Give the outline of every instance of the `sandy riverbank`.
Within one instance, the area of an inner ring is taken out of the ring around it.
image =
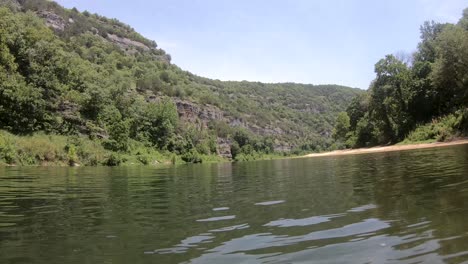
[[[371,153],[398,151],[407,150],[420,149],[449,146],[457,145],[468,144],[468,139],[463,139],[459,140],[449,142],[424,143],[420,144],[396,145],[380,147],[365,148],[345,150],[339,150],[330,152],[320,153],[314,153],[302,156],[302,157],[306,158],[313,157],[334,156],[347,155],[351,155]]]

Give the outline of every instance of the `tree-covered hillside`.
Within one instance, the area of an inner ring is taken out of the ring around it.
[[[202,155],[220,155],[240,160],[250,159],[265,153],[329,149],[333,143],[331,135],[337,113],[345,110],[353,97],[363,93],[359,90],[335,85],[270,84],[247,82],[226,82],[199,77],[181,69],[170,62],[171,58],[165,51],[158,48],[156,42],[145,38],[126,25],[118,21],[87,12],[64,8],[54,2],[43,0],[0,0],[0,129],[4,130],[0,139],[0,158],[9,163],[32,164],[38,161],[50,161],[46,154],[38,154],[24,159],[22,155],[29,151],[15,148],[14,140],[33,135],[59,136],[62,141],[68,161],[84,162],[91,153],[85,149],[83,140],[92,142],[107,161],[121,155],[142,155],[146,153],[173,153],[188,162],[199,162]],[[61,156],[62,148],[51,147],[54,157]]]
[[[346,112],[339,115],[334,135],[337,140],[347,147],[356,147],[395,143],[402,141],[406,138],[407,142],[425,141],[430,140],[445,141],[468,134],[468,8],[463,11],[462,17],[457,24],[428,22],[421,26],[421,40],[415,53],[405,58],[398,58],[393,55],[388,55],[375,64],[376,79],[371,83],[368,93],[360,95],[353,100]]]

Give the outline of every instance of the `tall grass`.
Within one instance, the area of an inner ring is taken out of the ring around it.
[[[17,136],[5,131],[0,130],[0,165],[19,165],[23,166],[34,165],[69,166],[81,165],[90,166],[94,166],[103,165],[107,166],[130,165],[140,165],[175,164],[184,163],[182,157],[166,151],[161,151],[137,141],[131,141],[130,148],[127,152],[116,152],[105,149],[100,140],[92,140],[87,137],[81,136],[71,136],[55,135],[37,134],[26,136]],[[226,160],[215,155],[199,155],[200,162],[215,162],[224,161]]]
[[[110,156],[110,152],[104,149],[100,143],[84,137],[75,136],[71,137],[56,135],[37,134],[26,136],[17,136],[5,131],[0,131],[0,162],[5,164],[14,165],[56,165],[60,166],[81,164],[82,165],[98,165],[104,163],[106,159]]]
[[[403,144],[415,143],[428,142],[439,142],[450,141],[457,138],[467,136],[468,128],[468,108],[464,108],[452,114],[447,115],[443,117],[437,118],[426,124],[418,126],[417,128],[410,133],[402,143]]]

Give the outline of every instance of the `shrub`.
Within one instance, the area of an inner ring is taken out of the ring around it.
[[[72,166],[78,162],[78,158],[76,148],[74,145],[67,145],[66,148],[68,159],[68,163],[71,167]]]
[[[177,157],[174,153],[171,158],[171,162],[173,165],[177,163]]]
[[[122,157],[120,155],[113,153],[112,152],[104,163],[104,165],[111,166],[119,166],[123,161]]]
[[[201,163],[203,162],[202,158],[198,152],[195,150],[193,149],[189,151],[182,155],[182,157],[181,157],[184,162],[191,163]]]
[[[409,134],[403,142],[404,143],[418,142],[429,141],[448,141],[460,135],[460,133],[466,133],[466,122],[468,114],[466,109],[462,109],[452,114],[439,118],[435,119],[431,122],[427,124],[419,126]]]
[[[144,165],[148,165],[150,162],[150,158],[148,156],[144,155],[138,155],[137,158],[138,161]]]
[[[14,148],[14,146],[6,133],[0,133],[0,159],[2,159],[8,164],[14,164],[16,161],[16,151]]]

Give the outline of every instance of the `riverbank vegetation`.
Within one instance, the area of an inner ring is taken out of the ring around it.
[[[421,28],[421,41],[415,54],[403,56],[388,55],[375,65],[376,77],[367,92],[337,85],[310,85],[290,83],[270,84],[255,82],[226,82],[200,77],[183,70],[171,63],[171,57],[154,42],[145,38],[120,21],[76,9],[66,9],[52,1],[40,0],[0,0],[0,162],[4,164],[25,165],[120,165],[124,164],[193,163],[227,160],[243,161],[274,158],[329,150],[391,144],[405,142],[443,141],[466,135],[468,120],[467,70],[468,66],[468,11],[463,12],[463,18],[456,24],[425,23]]]
[[[154,42],[145,38],[118,20],[72,9],[66,9],[52,1],[40,0],[0,0],[0,129],[4,138],[13,141],[12,145],[2,145],[4,162],[19,164],[39,164],[49,162],[68,163],[75,149],[80,163],[88,165],[125,163],[126,158],[143,152],[153,158],[141,158],[141,163],[150,163],[154,160],[170,160],[172,155],[185,162],[200,162],[219,159],[247,160],[284,155],[294,149],[305,151],[327,149],[332,143],[331,134],[337,113],[343,111],[355,95],[362,94],[361,90],[335,85],[269,84],[249,82],[225,82],[199,77],[183,70],[171,63],[171,57]],[[54,155],[44,154],[37,141],[45,144]],[[9,150],[16,146],[16,156]],[[121,162],[113,162],[117,157],[123,157]]]
[[[458,137],[468,136],[468,9],[465,9],[462,17],[457,24],[428,22],[421,26],[421,40],[415,53],[410,55],[388,55],[375,64],[376,76],[367,93],[356,96],[345,112],[339,114],[337,120],[334,131],[334,136],[337,148],[354,148],[402,143],[437,141],[448,141]]]
[[[92,166],[105,165],[103,166],[136,165],[177,164],[188,162],[194,163],[207,162],[215,162],[228,161],[217,155],[201,154],[193,150],[187,154],[177,154],[167,151],[163,151],[150,147],[145,146],[137,141],[132,142],[128,150],[124,152],[114,151],[107,149],[104,141],[96,139],[92,140],[85,136],[73,136],[55,135],[40,133],[24,136],[17,136],[5,131],[0,131],[0,165],[42,166],[46,165],[59,166]]]
[[[0,165],[10,165],[33,166],[43,165],[64,166],[92,166],[147,165],[193,163],[225,162],[230,160],[215,154],[208,154],[202,150],[191,149],[190,151],[182,152],[173,152],[166,150],[162,150],[143,144],[139,141],[131,140],[128,143],[128,148],[124,151],[120,151],[112,150],[107,147],[108,141],[97,139],[91,139],[87,136],[81,135],[70,136],[46,134],[42,132],[34,134],[17,136],[6,131],[0,130]],[[245,144],[241,147],[235,142],[235,146],[234,160],[239,161],[247,161],[273,159],[282,158],[293,155],[290,153],[268,152],[262,149],[257,150],[249,144]],[[256,143],[250,142],[254,144],[262,144]]]

